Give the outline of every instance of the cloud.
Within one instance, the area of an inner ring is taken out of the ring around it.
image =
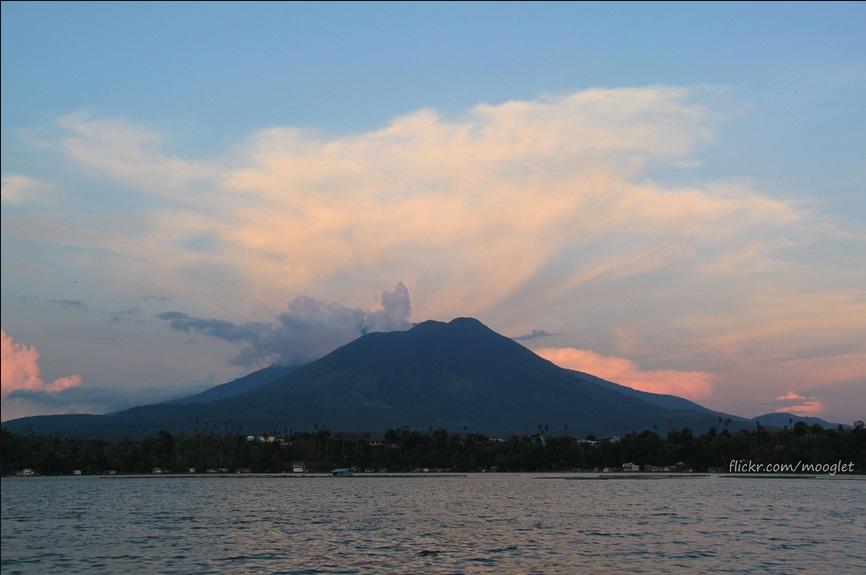
[[[132,306],[120,311],[106,312],[112,324],[116,324],[133,319],[141,314],[142,310],[139,306]]]
[[[820,401],[824,408],[820,416],[831,421],[850,424],[857,420],[863,420],[866,413],[866,380],[856,380],[845,383],[825,385],[815,390],[815,394],[820,394]]]
[[[805,389],[813,373],[829,385],[827,365],[836,381],[863,380],[863,348],[839,350],[866,338],[866,235],[821,211],[821,204],[766,191],[733,173],[710,180],[700,166],[702,146],[725,131],[720,119],[727,111],[708,107],[714,96],[697,89],[650,85],[637,88],[595,89],[523,100],[478,104],[451,116],[427,109],[401,115],[371,130],[333,135],[288,125],[264,129],[200,157],[175,152],[171,137],[132,120],[76,114],[57,119],[57,138],[62,157],[52,164],[72,172],[65,182],[88,181],[75,197],[85,203],[98,196],[100,210],[85,210],[70,200],[66,211],[4,214],[3,234],[55,247],[54,260],[100,280],[113,291],[132,284],[143,293],[170,294],[178,310],[191,302],[211,311],[186,317],[188,330],[235,338],[243,353],[235,361],[258,361],[257,353],[282,359],[305,347],[282,336],[289,331],[275,315],[285,308],[286,294],[316,294],[321,300],[342,302],[350,311],[341,325],[355,325],[352,310],[365,310],[383,278],[401,278],[412,294],[414,318],[477,316],[507,333],[525,333],[532,325],[555,325],[566,331],[561,344],[580,349],[601,349],[644,365],[653,362],[688,372],[704,368],[716,375],[715,408],[724,409],[720,397],[743,403],[760,386],[763,398],[775,397],[787,388]],[[311,336],[310,349],[326,349],[358,330],[334,328],[329,336]],[[229,326],[194,323],[208,317],[239,318]],[[616,341],[622,330],[634,334],[627,346]],[[848,354],[844,367],[833,365],[840,353]]]
[[[271,328],[270,324],[260,323],[248,323],[237,325],[225,320],[196,318],[186,313],[175,311],[170,311],[157,314],[156,318],[168,321],[170,326],[177,331],[194,332],[236,343],[241,342],[254,343],[260,336]]]
[[[801,219],[802,211],[792,204],[755,193],[745,185],[657,186],[644,176],[654,166],[681,162],[711,134],[712,115],[682,88],[654,87],[629,89],[591,90],[530,100],[478,105],[455,117],[444,117],[429,109],[401,116],[376,131],[330,138],[297,128],[272,128],[256,133],[230,156],[192,161],[164,152],[160,135],[128,122],[78,115],[61,118],[66,153],[88,169],[162,201],[160,207],[139,220],[149,227],[140,241],[123,241],[108,234],[104,243],[154,267],[154,274],[170,285],[184,284],[191,269],[226,268],[259,297],[275,305],[283,293],[305,293],[331,286],[329,297],[345,302],[353,297],[353,285],[372,285],[384,274],[406,278],[426,317],[476,314],[501,304],[555,259],[572,260],[546,280],[550,297],[567,297],[577,287],[599,277],[629,277],[693,258],[695,247],[733,241],[746,229],[772,229]],[[593,247],[613,241],[621,247],[594,260]],[[220,250],[199,250],[195,239],[205,237]]]
[[[0,372],[2,379],[0,385],[1,395],[4,400],[11,394],[17,390],[24,390],[42,393],[57,393],[81,385],[83,379],[77,375],[58,378],[49,383],[44,382],[41,376],[39,361],[40,354],[36,347],[26,345],[14,341],[4,330],[0,330],[0,335],[2,362],[0,362]]]
[[[797,404],[780,406],[778,411],[788,412],[802,416],[816,416],[820,414],[824,411],[824,406],[822,402],[817,400],[810,400]]]
[[[794,401],[803,400],[807,398],[793,391],[790,391],[776,398],[777,401]]]
[[[511,338],[517,341],[529,341],[540,338],[548,337],[552,337],[556,336],[563,335],[562,333],[551,333],[544,330],[539,330],[533,329],[530,333],[517,336]]]
[[[820,414],[824,411],[824,406],[823,402],[814,397],[802,395],[794,391],[789,391],[776,398],[776,401],[785,403],[783,405],[777,406],[775,410],[778,412],[787,412],[802,416],[815,416]]]
[[[0,201],[4,204],[39,203],[44,203],[50,199],[51,193],[55,187],[51,184],[29,176],[17,174],[3,174],[0,178]]]
[[[286,364],[304,363],[318,358],[368,332],[404,330],[410,327],[411,305],[408,290],[401,281],[392,291],[381,294],[381,309],[370,311],[359,308],[351,308],[338,303],[328,303],[306,296],[299,296],[289,303],[287,312],[280,313],[276,323],[252,322],[237,324],[221,319],[205,319],[195,317],[183,312],[173,311],[158,314],[157,318],[167,321],[174,330],[200,334],[243,345],[242,350],[231,362],[238,365],[248,366],[270,361]]]
[[[44,412],[48,411],[60,413],[78,412],[97,413],[108,413],[142,405],[164,402],[198,393],[216,385],[216,378],[212,375],[204,379],[192,381],[177,385],[150,386],[143,388],[119,388],[115,386],[80,385],[53,392],[37,389],[18,389],[9,394],[6,401],[15,401],[28,407],[15,417],[29,415],[36,411]]]
[[[56,123],[66,134],[61,143],[62,148],[68,156],[81,163],[113,176],[115,180],[129,184],[149,194],[171,197],[188,202],[195,202],[187,194],[191,187],[206,185],[217,168],[207,164],[159,153],[160,138],[150,130],[127,121],[98,118],[86,113],[74,113],[57,118]]]
[[[713,390],[713,375],[700,371],[657,370],[643,370],[632,361],[623,358],[603,356],[588,350],[572,348],[540,348],[533,350],[540,356],[562,367],[580,371],[636,389],[653,393],[670,394],[695,400],[703,399],[709,397]]]

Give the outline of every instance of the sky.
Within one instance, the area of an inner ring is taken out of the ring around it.
[[[101,413],[190,394],[270,364],[308,362],[366,332],[405,329],[422,320],[472,316],[561,365],[649,391],[673,393],[739,416],[785,411],[848,423],[866,416],[866,16],[863,3],[346,3],[2,3],[2,419],[49,413]]]

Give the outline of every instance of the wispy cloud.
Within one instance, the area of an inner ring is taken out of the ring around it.
[[[316,359],[368,332],[402,330],[410,327],[411,306],[408,291],[404,284],[398,283],[393,291],[381,294],[381,309],[370,311],[359,308],[351,308],[338,303],[326,303],[307,296],[300,296],[289,304],[288,311],[280,314],[276,323],[252,322],[237,324],[221,319],[207,319],[195,317],[183,312],[171,311],[158,314],[158,318],[168,322],[174,330],[200,334],[243,345],[242,351],[231,361],[238,365],[249,366],[268,361],[276,361],[286,364],[294,364]]]
[[[67,413],[71,412],[102,413],[117,411],[137,406],[164,402],[198,393],[216,385],[216,379],[211,376],[204,379],[177,384],[167,383],[159,386],[137,387],[130,387],[80,385],[53,392],[40,389],[20,389],[12,391],[7,397],[7,401],[23,404],[27,408],[26,412],[16,413],[15,417],[38,412],[47,413]],[[9,418],[4,414],[4,420]]]
[[[548,332],[544,330],[538,330],[534,329],[529,333],[518,336],[511,338],[517,341],[529,341],[541,338],[552,337],[562,335],[562,333],[554,333]]]
[[[19,174],[3,174],[0,178],[0,202],[7,205],[29,203],[45,203],[51,199],[51,195],[56,187],[52,184],[30,176]]]
[[[66,132],[60,145],[68,156],[79,162],[149,194],[173,198],[191,204],[197,200],[189,195],[191,188],[203,193],[207,190],[206,186],[219,171],[217,166],[164,154],[158,149],[162,139],[153,131],[125,120],[98,118],[86,113],[75,113],[59,117],[55,123]]]
[[[120,323],[126,321],[132,320],[142,314],[142,309],[138,306],[132,306],[122,310],[106,312],[112,324]]]

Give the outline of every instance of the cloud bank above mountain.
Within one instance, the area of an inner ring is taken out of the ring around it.
[[[176,312],[161,317],[175,331],[202,334],[241,346],[236,364],[309,359],[368,329],[394,329],[409,316],[398,293],[391,312],[369,316],[370,297],[399,277],[411,293],[415,319],[476,316],[502,333],[528,334],[539,325],[558,335],[557,345],[633,362],[643,372],[673,371],[711,374],[712,385],[690,389],[719,409],[745,405],[759,388],[766,403],[788,390],[866,382],[866,349],[852,342],[866,341],[866,235],[822,214],[819,203],[770,193],[735,174],[713,180],[689,177],[722,125],[724,115],[699,88],[651,87],[600,89],[474,106],[452,116],[425,109],[401,115],[377,129],[351,134],[330,134],[299,127],[267,127],[219,151],[195,155],[176,152],[172,136],[132,120],[79,112],[61,117],[39,145],[72,175],[63,186],[40,175],[55,201],[52,211],[7,211],[3,232],[21,240],[61,246],[56,259],[85,277],[93,277],[119,300],[127,290],[170,295]],[[23,197],[27,181],[12,180],[14,198]],[[97,216],[82,207],[98,201],[104,210]],[[52,299],[79,299],[60,293]],[[821,402],[821,390],[808,389]]]

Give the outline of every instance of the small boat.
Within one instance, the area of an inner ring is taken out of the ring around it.
[[[353,475],[351,468],[336,468],[331,471],[331,475],[335,477],[348,477]]]

